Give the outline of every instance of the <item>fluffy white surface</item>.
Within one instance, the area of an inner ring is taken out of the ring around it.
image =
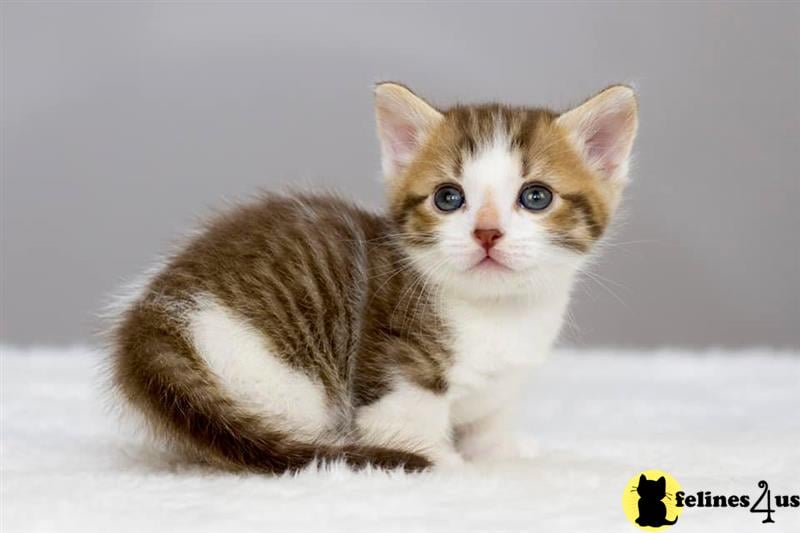
[[[107,413],[97,370],[99,357],[87,350],[19,350],[3,347],[2,352],[2,504],[0,528],[4,533],[48,531],[259,531],[316,530],[358,532],[391,531],[636,531],[621,511],[622,490],[629,478],[644,469],[657,468],[673,474],[687,492],[706,490],[728,494],[759,494],[756,483],[766,478],[775,494],[800,494],[800,354],[759,352],[693,354],[681,352],[635,353],[561,351],[540,369],[531,383],[521,426],[536,439],[539,451],[535,458],[415,475],[374,471],[354,473],[340,467],[279,478],[218,473],[176,462],[149,451],[119,429],[116,419]],[[800,531],[800,509],[777,509],[774,525],[761,525],[762,516],[741,509],[685,509],[675,531]]]

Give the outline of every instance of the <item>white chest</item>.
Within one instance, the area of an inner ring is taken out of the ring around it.
[[[472,303],[458,302],[448,303],[446,314],[454,339],[454,363],[448,374],[449,387],[448,392],[451,403],[451,418],[455,424],[466,423],[481,417],[513,400],[523,384],[531,368],[543,360],[549,351],[560,329],[568,298],[565,292],[564,295],[534,302],[496,304],[477,306]]]

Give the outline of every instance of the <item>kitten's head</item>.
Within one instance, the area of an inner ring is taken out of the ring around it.
[[[662,476],[656,480],[648,480],[644,474],[641,474],[637,488],[637,492],[641,498],[656,500],[662,500],[666,495],[666,481],[664,476]]]
[[[627,86],[612,86],[572,110],[560,114],[544,109],[495,105],[456,106],[446,110],[437,110],[402,85],[386,82],[375,87],[376,113],[391,212],[402,244],[412,261],[427,278],[479,297],[524,293],[545,282],[549,273],[574,271],[604,233],[627,180],[628,162],[637,127],[637,106],[634,92]]]

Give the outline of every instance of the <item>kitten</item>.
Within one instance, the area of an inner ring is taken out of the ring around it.
[[[436,109],[400,84],[382,83],[375,88],[375,105],[389,207],[385,214],[374,214],[332,196],[269,196],[216,218],[148,282],[142,294],[122,314],[112,331],[114,384],[125,399],[145,415],[158,435],[200,460],[226,468],[277,473],[301,468],[315,461],[343,460],[354,466],[402,467],[411,470],[475,459],[517,455],[519,451],[508,430],[509,418],[528,367],[546,355],[560,328],[575,275],[609,223],[627,179],[628,161],[637,126],[637,103],[630,87],[613,86],[566,113],[493,104]]]

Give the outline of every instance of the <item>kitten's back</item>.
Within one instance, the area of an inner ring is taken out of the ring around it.
[[[336,445],[337,436],[348,431],[353,360],[359,347],[363,311],[369,295],[369,243],[382,240],[389,230],[386,220],[332,197],[300,196],[270,197],[218,217],[152,280],[142,297],[124,312],[113,332],[112,370],[116,386],[128,401],[145,413],[158,434],[180,444],[203,459],[229,467],[279,472],[303,467],[315,459],[343,458],[354,464],[372,463],[385,466],[425,467],[427,460],[410,453],[352,444]]]

